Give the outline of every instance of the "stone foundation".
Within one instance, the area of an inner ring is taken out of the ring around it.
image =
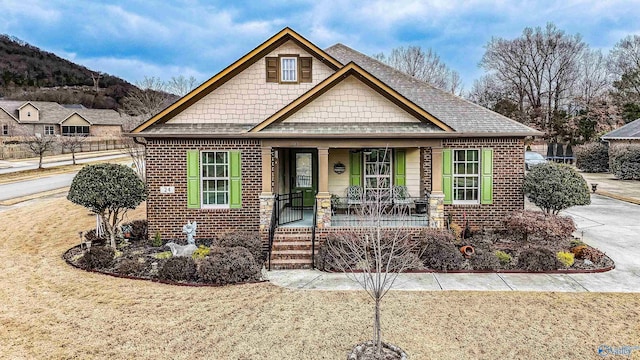
[[[429,227],[434,228],[445,228],[444,202],[444,194],[440,193],[432,193],[429,197]]]

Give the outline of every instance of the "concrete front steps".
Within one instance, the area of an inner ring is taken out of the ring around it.
[[[312,269],[312,244],[311,240],[312,234],[310,228],[301,228],[281,227],[276,229],[271,255],[271,270],[292,269]]]

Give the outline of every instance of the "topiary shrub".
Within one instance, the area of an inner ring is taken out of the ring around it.
[[[559,241],[567,239],[576,229],[575,224],[572,218],[544,213],[539,211],[521,210],[509,214],[505,219],[503,223],[505,228],[508,233],[519,237],[524,241]]]
[[[523,188],[525,195],[536,205],[547,213],[554,214],[558,214],[560,211],[576,205],[586,205],[590,204],[589,188],[586,182],[574,169],[567,165],[548,162],[533,167],[527,174],[524,181]]]
[[[144,274],[146,269],[146,264],[137,260],[131,259],[124,259],[117,265],[116,272],[123,275],[134,276],[139,276]]]
[[[495,256],[496,256],[499,262],[502,266],[506,266],[510,264],[512,260],[512,256],[509,254],[503,251],[498,250],[498,251],[495,252]]]
[[[88,269],[107,269],[111,268],[114,262],[115,254],[115,250],[110,247],[104,246],[92,246],[85,254],[82,258],[81,261],[82,266]]]
[[[184,257],[172,257],[166,260],[163,266],[158,270],[158,278],[170,281],[190,281],[195,279],[196,269],[196,265],[194,261],[191,257]]]
[[[452,243],[453,239],[453,235],[449,233],[431,229],[425,232],[427,233],[421,244],[420,257],[425,267],[437,270],[454,270],[461,269],[464,264],[464,259],[458,248]]]
[[[129,226],[131,234],[130,240],[137,241],[146,241],[148,238],[148,221],[142,219],[136,220],[123,224],[123,226]]]
[[[476,249],[476,255],[473,256],[468,260],[473,270],[495,270],[499,268],[501,264],[497,256],[493,253],[489,251]]]
[[[617,145],[611,146],[610,157],[610,172],[617,178],[621,180],[640,180],[640,146],[626,144],[624,145]]]
[[[209,256],[202,260],[197,267],[197,273],[199,280],[207,283],[220,284],[232,284],[259,280],[261,276],[261,266],[254,260],[254,256],[246,248],[237,246],[237,247],[226,248],[224,252],[212,251]]]
[[[518,254],[518,268],[527,271],[547,271],[556,270],[559,268],[560,264],[552,250],[541,248],[532,248],[524,250]]]
[[[578,146],[575,150],[576,163],[576,167],[581,170],[588,173],[605,173],[609,171],[609,150],[607,146],[600,142],[596,143],[590,143]]]
[[[164,244],[162,237],[159,231],[156,231],[156,232],[150,242],[152,247],[162,247]]]
[[[575,260],[574,259],[574,254],[570,252],[561,252],[563,251],[556,253],[556,256],[559,262],[566,267],[569,267],[573,265]]]
[[[265,261],[266,257],[263,251],[261,238],[259,232],[240,231],[223,234],[220,238],[213,242],[213,246],[218,246],[228,248],[240,246],[246,248],[253,255],[254,259],[257,263],[262,263]]]

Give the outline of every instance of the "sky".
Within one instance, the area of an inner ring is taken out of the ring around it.
[[[619,40],[628,35],[640,33],[640,0],[550,1],[470,0],[465,1],[443,0],[416,1],[408,0],[386,1],[325,0],[227,1],[171,0],[158,1],[38,0],[0,0],[0,33],[7,34],[94,70],[105,72],[134,83],[150,75],[167,81],[173,76],[194,76],[200,83],[205,81],[279,31],[288,26],[321,48],[325,48],[339,42],[366,54],[389,53],[391,49],[401,46],[420,46],[425,49],[432,48],[450,68],[460,73],[466,90],[485,72],[478,65],[491,38],[496,37],[511,39],[518,37],[525,27],[544,27],[549,21],[568,34],[580,34],[590,47],[608,52]]]

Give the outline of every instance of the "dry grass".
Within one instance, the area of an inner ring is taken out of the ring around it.
[[[296,291],[279,288],[267,283],[217,288],[178,287],[88,273],[67,266],[60,257],[63,252],[78,242],[77,231],[89,229],[94,221],[87,211],[61,198],[54,198],[0,213],[0,337],[0,357],[11,359],[47,358],[120,359],[342,359],[352,345],[370,337],[371,305],[363,292],[344,292]],[[596,349],[600,344],[619,345],[640,345],[640,294],[599,294],[499,292],[393,292],[383,303],[383,326],[385,339],[402,347],[415,359],[512,358],[530,359],[597,358]],[[144,210],[139,208],[131,218],[142,217]],[[635,352],[633,358],[640,358],[640,352]]]

